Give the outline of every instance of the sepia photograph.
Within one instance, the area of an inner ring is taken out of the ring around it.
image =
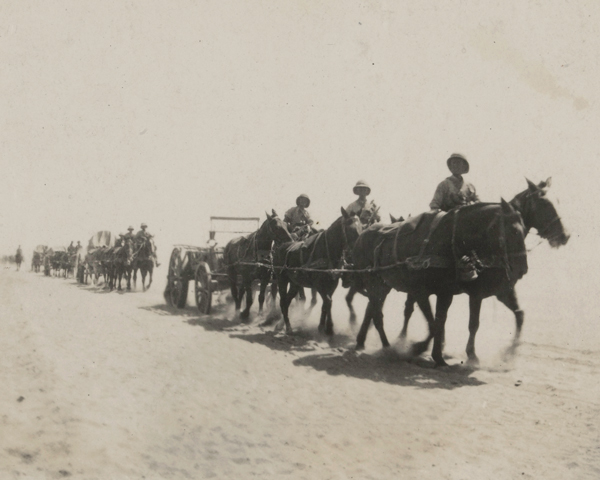
[[[600,153],[600,3],[586,0],[563,1],[253,0],[0,0],[0,480],[177,480],[234,479],[353,480],[600,479]]]

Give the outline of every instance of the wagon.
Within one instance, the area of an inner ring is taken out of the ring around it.
[[[189,245],[174,245],[169,261],[167,283],[164,294],[167,303],[180,309],[186,306],[190,281],[194,284],[195,303],[202,314],[210,314],[213,301],[213,293],[221,293],[230,287],[223,256],[225,244],[234,237],[255,232],[258,228],[260,219],[256,217],[232,217],[210,216],[210,224],[209,239],[206,246],[202,247]],[[217,234],[219,234],[218,240],[224,242],[223,244],[217,243]]]

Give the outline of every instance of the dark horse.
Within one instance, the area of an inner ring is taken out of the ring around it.
[[[357,348],[363,348],[370,320],[373,319],[384,346],[389,346],[383,327],[382,306],[391,288],[409,293],[405,315],[405,328],[412,311],[408,306],[416,301],[428,321],[430,333],[427,339],[413,346],[413,352],[418,355],[427,349],[432,338],[434,342],[432,356],[437,365],[446,365],[442,353],[446,317],[454,295],[466,292],[469,296],[470,313],[469,326],[470,335],[466,350],[470,362],[477,363],[475,351],[475,336],[478,329],[481,303],[484,298],[495,296],[515,314],[516,330],[512,351],[518,345],[524,317],[519,307],[514,286],[527,271],[526,254],[523,240],[531,228],[536,228],[540,236],[549,240],[551,246],[556,247],[566,244],[568,239],[554,205],[545,197],[546,189],[550,184],[550,179],[537,186],[528,180],[528,189],[518,194],[509,204],[503,201],[499,204],[477,204],[453,210],[443,218],[422,251],[432,264],[441,261],[450,265],[439,268],[409,268],[406,263],[396,266],[391,261],[384,262],[389,268],[356,278],[362,278],[369,297],[369,303],[363,324],[357,339]],[[356,268],[369,268],[369,256],[373,259],[374,246],[378,245],[391,256],[402,254],[401,249],[414,251],[414,245],[410,245],[410,241],[399,244],[394,252],[393,246],[380,244],[376,234],[358,241],[355,250]],[[479,263],[478,275],[469,280],[461,277],[460,270],[457,265],[464,256]],[[428,298],[432,294],[437,296],[436,314],[434,319]],[[496,210],[495,217],[488,216]],[[518,220],[512,212],[518,212]]]
[[[295,297],[301,287],[315,288],[321,296],[323,301],[319,330],[329,335],[333,335],[333,324],[331,314],[332,296],[338,284],[339,276],[326,270],[341,268],[344,251],[351,250],[362,231],[362,226],[358,217],[349,214],[342,208],[342,214],[328,229],[310,237],[304,241],[284,244],[275,249],[273,255],[273,263],[280,295],[280,304],[287,333],[292,331],[289,319],[288,311],[291,300]]]
[[[232,239],[225,247],[223,255],[223,260],[227,270],[232,296],[234,300],[236,311],[240,310],[244,293],[246,293],[246,307],[240,314],[241,318],[245,320],[249,318],[249,313],[253,302],[252,283],[255,279],[260,279],[259,312],[262,312],[266,288],[272,277],[272,272],[270,268],[262,265],[270,264],[270,258],[272,245],[292,241],[291,237],[284,222],[278,217],[276,212],[272,209],[272,215],[266,214],[267,218],[257,231],[245,236]],[[242,279],[242,288],[238,290],[238,274]],[[276,295],[276,289],[272,293]]]
[[[15,260],[17,268],[17,271],[21,270],[20,269],[21,264],[23,261],[23,256],[20,249],[18,249],[16,254],[15,256]]]
[[[134,253],[133,272],[133,280],[134,288],[136,287],[137,275],[137,270],[139,269],[141,274],[143,291],[150,287],[152,283],[152,279],[154,264],[154,260],[152,256],[154,249],[153,240],[149,237],[143,237],[140,242],[136,246],[136,252]],[[145,286],[146,274],[149,274],[149,281],[147,287]]]
[[[114,283],[111,283],[111,290],[116,285],[118,290],[122,290],[121,284],[123,276],[125,277],[127,283],[126,287],[128,291],[131,290],[131,277],[133,262],[133,247],[131,239],[125,239],[123,245],[115,248],[112,255],[113,269],[113,279]]]
[[[342,276],[343,282],[342,286],[349,289],[345,299],[350,312],[350,322],[354,324],[356,320],[356,315],[352,303],[355,295],[358,293],[364,294],[364,292],[360,291],[356,286],[352,284],[348,276]],[[390,214],[390,220],[392,224],[402,222],[404,221],[404,217],[401,216],[397,218]],[[371,222],[366,228],[371,225],[376,222]],[[413,305],[414,301],[410,304]],[[413,308],[414,311],[414,305]]]

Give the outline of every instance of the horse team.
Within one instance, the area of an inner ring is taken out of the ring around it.
[[[126,280],[126,289],[131,291],[131,279],[136,287],[138,269],[140,271],[142,282],[142,287],[144,291],[151,286],[154,264],[152,256],[153,247],[151,237],[144,237],[134,241],[130,239],[125,239],[122,245],[111,247],[103,246],[90,250],[83,258],[78,273],[78,282],[86,284],[90,278],[93,284],[98,285],[101,277],[103,277],[105,288],[111,290],[115,288],[122,291],[122,279]],[[146,285],[146,276],[148,276],[148,285]]]
[[[511,351],[518,345],[524,319],[514,285],[528,272],[525,237],[533,229],[554,248],[565,245],[569,238],[554,205],[545,195],[551,183],[549,179],[536,185],[527,179],[528,187],[509,202],[474,204],[456,208],[448,212],[429,212],[387,225],[380,224],[364,227],[356,215],[350,215],[342,208],[340,217],[327,229],[300,241],[293,241],[284,222],[273,211],[257,231],[247,236],[234,239],[225,246],[224,258],[237,311],[241,310],[242,297],[246,294],[246,307],[241,313],[241,318],[247,321],[252,303],[252,281],[260,279],[259,312],[262,310],[267,285],[273,277],[273,298],[279,291],[282,320],[278,325],[290,333],[289,304],[303,287],[316,289],[323,300],[319,330],[328,335],[333,335],[333,322],[331,314],[332,297],[342,277],[344,286],[367,297],[368,303],[357,339],[357,349],[363,348],[370,323],[374,323],[384,347],[390,346],[383,325],[383,306],[391,289],[407,293],[404,314],[405,318],[401,336],[405,338],[409,319],[416,303],[428,322],[429,332],[427,338],[411,346],[411,353],[416,356],[426,351],[433,339],[432,357],[437,365],[444,366],[443,349],[446,317],[455,295],[466,293],[469,297],[469,337],[466,350],[470,364],[478,364],[475,346],[482,300],[493,295],[514,313],[517,328]],[[431,295],[437,296],[435,314],[428,300]],[[240,276],[242,288],[238,288]]]

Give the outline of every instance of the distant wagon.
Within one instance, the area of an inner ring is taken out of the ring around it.
[[[166,301],[169,305],[184,308],[186,304],[190,281],[194,283],[194,289],[196,305],[201,313],[207,314],[211,312],[213,292],[222,292],[231,288],[223,259],[224,245],[233,237],[251,233],[257,230],[260,219],[256,217],[231,217],[211,216],[209,238],[206,246],[202,247],[187,245],[175,245],[170,257],[166,288],[164,294]],[[217,233],[222,244],[217,243]]]
[[[32,256],[32,263],[31,270],[37,273],[40,272],[41,267],[44,265],[45,258],[50,250],[48,246],[43,245],[39,245],[35,247]]]

